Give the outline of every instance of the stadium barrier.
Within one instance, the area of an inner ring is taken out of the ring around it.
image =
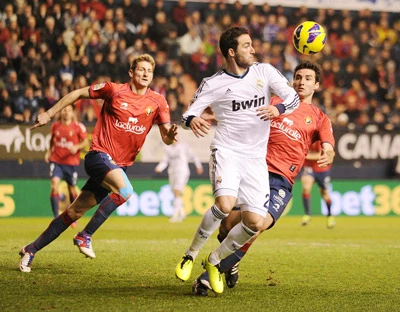
[[[332,211],[334,215],[353,216],[400,216],[400,186],[398,182],[386,180],[367,180],[359,181],[337,180],[332,183],[331,195],[332,199]],[[13,179],[11,180],[0,180],[0,217],[6,218],[13,217],[52,217],[49,195],[50,184],[48,179]],[[134,187],[134,194],[126,203],[118,208],[114,214],[120,216],[170,216],[173,210],[172,205],[173,195],[167,179],[150,180],[146,179],[135,179],[131,181]],[[202,215],[213,203],[212,189],[208,180],[196,180],[190,180],[185,190],[183,198],[185,210],[190,215]],[[294,189],[294,196],[284,213],[290,215],[303,215],[301,191],[301,183],[296,183]],[[314,215],[326,215],[326,208],[320,197],[316,185],[312,193],[312,211]],[[69,203],[65,181],[60,187],[60,191],[62,199],[60,208],[65,209]],[[78,188],[82,187],[85,180],[81,179],[78,184]],[[92,215],[95,209],[91,209],[86,215]]]

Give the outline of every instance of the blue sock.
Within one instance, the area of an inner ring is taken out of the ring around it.
[[[306,216],[307,215],[311,215],[310,202],[310,195],[307,195],[303,194],[302,196],[303,204]]]
[[[50,198],[52,210],[54,217],[57,217],[59,214],[59,203],[60,199],[59,194],[51,194]]]
[[[100,204],[97,210],[81,233],[92,236],[116,209],[119,206],[126,201],[118,194],[112,193],[103,199]]]
[[[47,229],[32,243],[26,246],[25,250],[29,252],[35,253],[43,248],[52,242],[74,222],[68,215],[66,209],[64,212],[52,220]]]
[[[242,249],[239,249],[234,252],[234,253],[230,255],[226,258],[221,260],[220,265],[220,271],[222,272],[226,272],[242,259],[246,253],[247,252],[240,250]]]

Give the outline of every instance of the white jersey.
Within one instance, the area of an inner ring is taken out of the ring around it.
[[[263,63],[254,63],[243,76],[233,75],[221,70],[214,75],[203,80],[194,97],[191,104],[182,117],[184,128],[186,120],[190,116],[199,117],[209,105],[212,109],[218,121],[214,138],[211,144],[211,148],[223,148],[239,154],[257,158],[266,156],[270,125],[270,121],[262,121],[255,110],[259,107],[269,105],[271,91],[283,99],[287,114],[299,106],[299,97],[293,88],[289,86],[287,79],[272,65]]]
[[[193,153],[190,147],[187,143],[180,141],[170,145],[165,145],[164,150],[164,156],[163,158],[156,167],[156,170],[162,171],[168,167],[168,173],[170,174],[174,173],[183,174],[190,173],[189,164],[191,162],[195,163],[196,168],[202,168],[201,162],[197,156]]]

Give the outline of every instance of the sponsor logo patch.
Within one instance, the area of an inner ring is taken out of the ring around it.
[[[104,87],[105,85],[105,83],[101,83],[94,85],[93,90],[95,91],[100,89]]]

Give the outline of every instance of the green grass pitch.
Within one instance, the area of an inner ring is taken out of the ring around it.
[[[211,311],[383,311],[400,311],[400,221],[398,217],[337,217],[337,226],[330,231],[325,226],[326,217],[313,217],[309,226],[300,227],[301,217],[286,216],[282,218],[272,230],[264,233],[254,244],[240,265],[240,281],[234,289],[227,289],[220,295],[211,294],[207,297],[196,297],[191,294],[191,282],[202,272],[201,259],[217,245],[216,234],[204,246],[195,265],[190,281],[184,283],[177,280],[174,275],[175,266],[188,246],[201,217],[189,217],[182,223],[170,224],[166,217],[111,217],[93,237],[93,244],[97,259],[86,259],[72,243],[72,236],[85,225],[89,218],[81,218],[76,229],[69,228],[59,238],[36,255],[31,273],[21,273],[18,268],[20,248],[34,239],[47,227],[50,218],[18,218],[0,219],[0,311]]]

